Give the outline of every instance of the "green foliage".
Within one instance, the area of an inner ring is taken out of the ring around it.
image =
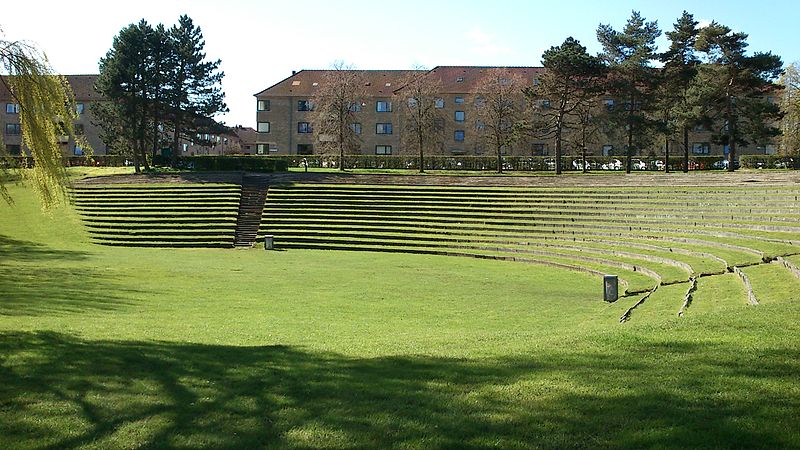
[[[736,146],[750,144],[765,145],[781,132],[773,124],[782,116],[778,104],[770,102],[765,97],[779,89],[778,85],[772,84],[782,72],[781,58],[768,52],[746,55],[748,34],[734,32],[726,26],[714,22],[701,30],[697,37],[696,48],[704,54],[706,64],[700,65],[695,90],[697,101],[705,105],[706,122],[723,122],[723,127],[714,137],[716,142],[729,146],[729,170],[734,170],[733,161],[737,158]]]
[[[66,79],[54,73],[43,53],[26,43],[0,40],[0,82],[11,94],[12,99],[19,105],[19,114],[22,131],[22,144],[29,151],[33,161],[32,169],[23,172],[37,193],[43,207],[48,208],[61,202],[64,198],[66,178],[61,159],[61,144],[64,135],[76,139],[72,125],[72,121],[77,119],[74,95]],[[7,203],[12,201],[5,187],[4,180],[8,177],[4,163],[0,167],[0,195]],[[5,159],[8,155],[0,137],[0,158]],[[82,147],[89,149],[88,145],[83,142]]]
[[[524,90],[530,104],[537,105],[534,109],[534,118],[532,126],[538,136],[545,139],[555,138],[555,156],[558,160],[562,155],[562,142],[565,137],[565,132],[571,132],[576,148],[586,149],[595,131],[592,108],[598,100],[598,96],[603,92],[606,70],[600,59],[588,54],[585,47],[570,36],[559,46],[555,46],[544,52],[542,59],[543,65],[546,70],[539,80],[539,85]],[[556,174],[561,174],[561,165],[555,165]],[[547,106],[541,106],[542,100],[547,101]]]
[[[610,70],[608,88],[610,94],[623,104],[611,110],[609,115],[611,123],[618,125],[619,129],[625,131],[627,159],[626,164],[626,172],[631,172],[631,157],[635,148],[646,148],[652,140],[652,132],[658,125],[650,113],[655,107],[655,89],[657,78],[653,76],[652,61],[657,58],[655,41],[661,34],[656,21],[647,22],[638,12],[634,11],[622,31],[616,31],[609,25],[599,25],[597,32],[597,37],[604,50],[601,56],[608,65]]]
[[[138,172],[140,165],[148,166],[146,151],[151,148],[153,154],[162,147],[167,129],[172,130],[173,156],[177,153],[181,140],[193,140],[199,131],[220,129],[211,117],[218,113],[228,111],[219,85],[224,74],[218,71],[220,61],[205,61],[204,44],[201,29],[195,26],[189,17],[184,15],[180,17],[179,24],[167,30],[161,23],[154,28],[144,20],[124,27],[115,38],[112,47],[100,62],[100,74],[95,88],[109,101],[96,106],[95,113],[103,130],[103,138],[119,153],[131,152]]]

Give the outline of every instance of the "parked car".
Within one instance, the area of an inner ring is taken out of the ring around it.
[[[604,170],[621,170],[622,166],[622,162],[618,159],[614,159],[604,164],[600,167]]]
[[[647,168],[647,164],[643,161],[639,159],[633,159],[631,162],[631,166],[632,170],[646,170]]]

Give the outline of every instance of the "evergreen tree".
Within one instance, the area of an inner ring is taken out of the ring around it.
[[[699,31],[696,48],[705,54],[706,63],[700,66],[695,90],[697,99],[705,103],[709,122],[722,123],[722,129],[715,134],[715,140],[728,147],[727,166],[729,171],[735,170],[736,152],[737,145],[746,145],[750,143],[765,144],[781,132],[773,125],[782,116],[778,105],[767,100],[770,92],[780,88],[772,82],[782,73],[782,62],[780,57],[769,52],[764,53],[758,52],[749,57],[746,53],[748,35],[740,32],[736,33],[726,26],[714,22]]]
[[[100,62],[100,73],[94,88],[113,105],[95,107],[95,111],[100,112],[98,124],[103,130],[106,138],[111,138],[113,134],[120,131],[125,134],[120,138],[126,140],[133,151],[135,169],[138,173],[142,165],[148,169],[146,154],[147,138],[147,131],[151,122],[151,101],[154,94],[160,87],[154,85],[153,67],[154,59],[149,45],[153,40],[154,30],[144,19],[137,24],[132,24],[122,29],[113,41],[112,47]]]
[[[605,68],[600,59],[587,53],[586,48],[570,36],[559,46],[552,47],[543,53],[542,60],[545,71],[539,80],[538,86],[524,90],[530,104],[535,105],[534,110],[535,114],[532,125],[536,134],[543,138],[554,138],[555,144],[556,174],[562,174],[561,162],[564,133],[575,123],[580,123],[587,108],[596,102],[598,93],[602,91]]]
[[[228,111],[220,84],[225,72],[219,71],[221,60],[207,61],[204,51],[205,42],[200,27],[196,27],[186,14],[179,18],[179,23],[171,28],[168,33],[171,44],[172,57],[170,61],[172,65],[164,98],[171,110],[171,123],[173,131],[172,160],[176,163],[182,137],[189,139],[205,120],[219,113]]]
[[[602,58],[609,66],[608,90],[617,102],[622,102],[622,108],[615,106],[610,115],[611,120],[626,131],[626,172],[630,173],[632,165],[632,158],[635,149],[642,149],[650,143],[650,133],[656,125],[650,114],[654,107],[654,81],[652,61],[657,58],[655,41],[661,34],[656,21],[646,22],[639,12],[634,11],[621,32],[615,30],[609,25],[599,25],[597,32],[597,38],[603,48]]]
[[[660,58],[665,67],[661,73],[658,91],[658,107],[662,115],[662,129],[665,139],[665,171],[669,173],[670,143],[675,134],[680,132],[682,136],[683,156],[683,171],[687,173],[689,164],[689,130],[699,122],[698,108],[694,103],[694,99],[690,94],[690,89],[696,77],[700,61],[696,54],[695,46],[699,30],[692,14],[685,11],[673,26],[673,30],[665,33],[670,41],[670,47]]]

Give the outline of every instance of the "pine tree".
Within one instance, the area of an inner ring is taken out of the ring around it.
[[[214,115],[228,111],[220,84],[225,72],[219,71],[221,60],[207,61],[204,51],[205,42],[200,27],[196,27],[186,14],[179,18],[179,23],[171,28],[168,33],[172,48],[171,70],[169,76],[168,88],[165,94],[165,101],[170,107],[172,116],[171,121],[173,131],[172,154],[173,164],[177,161],[182,138],[188,138]]]
[[[707,105],[708,119],[717,123],[722,123],[722,129],[716,133],[715,140],[728,147],[727,162],[728,171],[735,170],[736,153],[737,145],[746,145],[750,143],[765,144],[781,132],[773,125],[781,116],[779,106],[775,103],[770,103],[766,98],[770,92],[780,88],[773,83],[782,72],[782,62],[780,57],[769,52],[764,53],[758,52],[749,57],[746,53],[748,34],[733,32],[729,27],[713,22],[708,26],[700,30],[696,45],[697,49],[705,54],[706,64],[700,65],[695,91],[698,99]]]
[[[665,67],[661,74],[658,92],[658,107],[662,115],[662,129],[665,139],[665,171],[669,173],[670,143],[675,134],[680,132],[682,136],[683,156],[683,171],[687,173],[689,164],[689,130],[699,122],[698,106],[694,104],[693,98],[690,94],[690,89],[696,77],[700,61],[696,54],[695,46],[699,32],[698,23],[690,13],[684,11],[682,15],[673,26],[673,31],[665,32],[670,42],[670,47],[660,58]]]
[[[542,60],[545,71],[539,80],[538,86],[524,90],[530,104],[534,105],[533,129],[536,134],[545,139],[553,138],[555,142],[556,173],[561,174],[562,147],[565,133],[575,122],[580,123],[584,118],[584,112],[590,105],[595,103],[597,95],[603,88],[602,82],[605,75],[605,67],[599,59],[587,53],[586,48],[570,36],[559,46],[552,47],[543,53]]]
[[[622,108],[616,107],[612,110],[611,120],[626,131],[626,172],[630,173],[635,148],[642,149],[650,143],[650,132],[654,129],[656,124],[651,115],[654,105],[654,82],[652,61],[657,58],[655,41],[661,34],[656,21],[646,22],[639,12],[634,11],[621,32],[615,30],[609,25],[599,25],[597,32],[597,37],[603,48],[602,58],[608,65],[610,70],[608,89],[617,101],[622,101]]]

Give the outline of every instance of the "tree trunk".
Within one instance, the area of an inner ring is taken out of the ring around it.
[[[585,146],[582,149],[582,171],[584,174],[588,172],[587,167],[587,159],[586,161],[587,150]]]
[[[419,134],[419,138],[418,142],[419,146],[419,171],[420,173],[424,173],[424,160],[423,141],[422,134],[420,130]]]
[[[562,152],[562,122],[563,118],[561,112],[559,112],[559,116],[557,120],[556,126],[555,145],[555,152],[556,164],[555,169],[557,176],[562,174],[561,162]]]
[[[502,162],[501,147],[502,146],[498,145],[496,150],[497,152],[497,172],[499,173],[503,173]]]
[[[665,173],[669,173],[669,158],[670,154],[669,153],[670,141],[669,137],[665,137]]]
[[[735,119],[733,116],[733,108],[732,103],[733,99],[731,98],[729,101],[729,113],[727,121],[727,128],[728,146],[729,150],[727,159],[728,163],[727,172],[735,172],[735,156],[736,152],[735,131]]]
[[[172,145],[173,148],[170,160],[171,160],[171,165],[173,168],[177,167],[178,157],[180,153],[180,136],[182,124],[181,119],[177,114],[176,116],[174,126],[173,142]]]
[[[688,174],[689,168],[689,131],[688,126],[684,126],[683,129],[684,153],[684,157],[683,172]]]

